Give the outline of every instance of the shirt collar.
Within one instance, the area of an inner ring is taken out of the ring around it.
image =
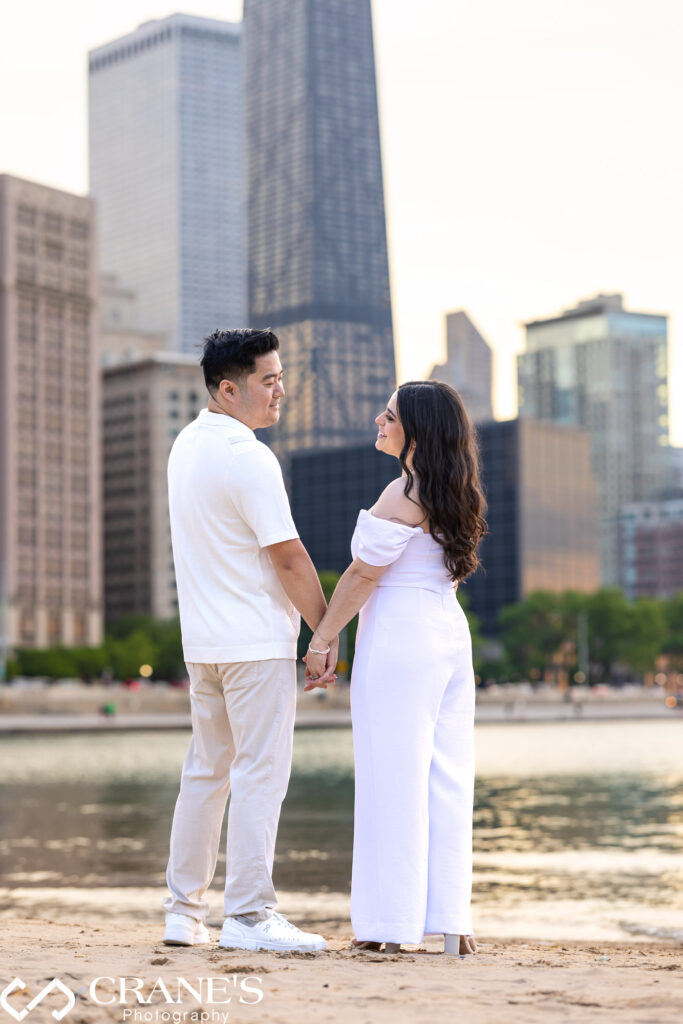
[[[238,436],[251,439],[255,439],[255,434],[248,426],[237,419],[226,414],[212,412],[205,408],[200,410],[199,415],[199,420],[205,425],[222,429],[234,436]]]

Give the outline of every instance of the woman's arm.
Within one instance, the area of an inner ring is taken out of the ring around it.
[[[322,652],[329,646],[330,642],[364,605],[387,567],[370,565],[356,558],[343,574],[330,601],[327,611],[312,637],[310,647]],[[306,656],[307,673],[313,681],[325,673],[326,654],[315,654],[309,649]]]
[[[337,637],[340,631],[353,617],[367,601],[388,565],[374,566],[356,557],[342,576],[329,603],[328,609],[313,636],[309,646],[323,652],[330,644],[330,639]],[[415,502],[405,497],[403,491],[405,480],[398,478],[390,483],[384,490],[370,512],[375,518],[387,520],[413,527],[419,524],[414,521],[421,514],[424,521],[423,509]],[[324,674],[325,655],[314,654],[310,649],[306,656],[307,674],[313,681]]]

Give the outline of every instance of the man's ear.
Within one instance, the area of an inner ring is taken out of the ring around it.
[[[238,389],[236,384],[232,381],[226,379],[220,380],[219,388],[219,392],[223,399],[229,402],[234,402]]]

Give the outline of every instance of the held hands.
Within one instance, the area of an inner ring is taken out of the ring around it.
[[[315,653],[310,647],[314,648],[318,651],[324,650],[328,645],[316,632],[313,637],[307,653],[303,659],[306,664],[306,684],[303,691],[307,691],[317,688],[327,688],[329,683],[334,683],[336,679],[334,672],[337,663],[338,655],[339,638],[336,637],[329,641],[329,652],[322,654]]]

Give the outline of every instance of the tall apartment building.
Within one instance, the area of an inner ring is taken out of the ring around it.
[[[629,600],[640,596],[671,597],[683,590],[683,487],[679,493],[679,497],[661,501],[632,503],[622,506],[619,513],[619,527],[621,575],[620,583]]]
[[[667,486],[665,490],[665,497],[671,495],[675,496],[683,492],[683,447],[675,446],[670,446],[668,450],[668,460],[669,468],[667,476]]]
[[[104,368],[102,412],[104,491],[104,585],[106,622],[111,622],[127,614],[145,614],[161,619],[172,618],[178,611],[167,496],[167,461],[172,444],[181,429],[197,416],[207,398],[202,372],[196,357],[180,353],[157,353],[147,358]]]
[[[545,421],[516,420],[482,423],[477,428],[481,455],[482,479],[489,506],[487,516],[489,532],[483,539],[480,550],[481,568],[462,585],[471,610],[480,618],[483,632],[495,636],[499,611],[507,605],[521,600],[535,590],[593,592],[601,585],[597,523],[597,489],[591,466],[589,437],[585,431]]]
[[[286,381],[296,398],[278,426],[268,433],[268,442],[281,455],[313,447],[334,447],[373,440],[374,419],[395,387],[395,366],[370,0],[244,0],[248,171],[249,313],[251,327],[271,326],[279,334]]]
[[[102,633],[102,596],[100,526],[99,371],[97,331],[97,268],[94,206],[92,200],[7,175],[0,175],[0,606],[0,646],[10,648],[100,644]]]
[[[98,205],[102,272],[116,274],[120,285],[138,293],[138,329],[166,334],[170,349],[195,352],[203,337],[217,327],[243,327],[246,319],[246,284],[242,61],[241,25],[176,13],[162,20],[147,22],[129,34],[92,50],[89,55],[90,111],[90,190]]]
[[[434,365],[430,374],[430,379],[443,381],[451,385],[461,396],[472,422],[484,422],[493,419],[492,397],[492,350],[464,310],[446,314],[445,321],[447,353],[446,363]]]
[[[622,295],[600,295],[547,320],[537,320],[526,325],[526,351],[518,357],[519,415],[582,427],[590,433],[593,469],[598,482],[600,517],[600,545],[603,583],[618,585],[620,580],[618,515],[621,504],[659,497],[665,487],[669,463],[668,345],[666,316],[650,313],[633,313],[624,309]]]

